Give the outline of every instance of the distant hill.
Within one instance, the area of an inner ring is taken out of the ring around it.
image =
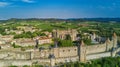
[[[88,21],[92,21],[105,22],[110,22],[111,21],[120,22],[120,18],[84,18],[82,19]]]
[[[0,22],[14,21],[35,21],[33,20],[40,21],[49,21],[53,22],[60,21],[73,22],[78,22],[76,21],[83,22],[90,21],[103,22],[112,22],[110,21],[116,22],[120,22],[120,18],[74,18],[64,19],[50,18],[43,19],[35,18],[22,19],[12,18],[13,19],[4,20],[0,20]]]

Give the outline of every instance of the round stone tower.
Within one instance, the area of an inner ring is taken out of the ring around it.
[[[79,43],[78,47],[78,51],[79,61],[81,62],[85,62],[86,60],[86,47],[83,41],[83,40]]]
[[[112,36],[113,42],[113,48],[117,48],[117,37],[116,33],[113,33],[113,38]]]

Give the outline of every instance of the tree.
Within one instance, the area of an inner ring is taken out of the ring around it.
[[[25,65],[22,67],[29,67],[31,66]]]
[[[15,43],[14,43],[12,45],[15,49]]]
[[[71,40],[71,36],[70,35],[66,35],[65,41],[66,40]]]
[[[84,39],[85,44],[90,45],[91,45],[91,39]]]

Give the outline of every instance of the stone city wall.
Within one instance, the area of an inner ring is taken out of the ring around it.
[[[111,56],[111,52],[104,52],[102,53],[90,54],[86,56],[86,60],[98,59],[99,58],[106,57],[110,57]]]
[[[29,60],[0,60],[0,67],[2,67],[13,66],[15,66],[13,65],[18,66],[31,65],[32,65],[32,62]]]
[[[31,59],[31,52],[27,52],[17,51],[0,51],[0,59],[4,59],[2,60],[7,59],[11,59],[9,60],[14,59]]]
[[[79,57],[77,56],[72,56],[74,57],[70,57],[58,58],[55,59],[55,62],[58,63],[63,62],[61,63],[69,62],[73,62],[78,61]]]
[[[106,51],[106,43],[97,45],[86,46],[86,54],[89,54],[102,52]]]

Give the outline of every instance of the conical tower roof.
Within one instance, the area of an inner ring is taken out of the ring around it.
[[[91,32],[93,33],[94,36],[95,34],[95,32]]]
[[[108,38],[107,37],[106,43],[110,43],[110,39]]]
[[[115,37],[116,39],[117,36],[115,32],[113,33],[113,37]]]
[[[83,39],[82,41],[81,39],[80,46],[84,46],[85,45]]]

